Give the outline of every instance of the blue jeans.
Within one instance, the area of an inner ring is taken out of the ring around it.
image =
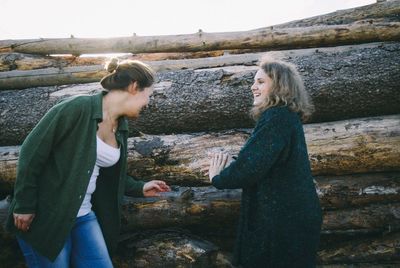
[[[29,268],[40,268],[44,267],[61,268],[76,267],[74,268],[87,267],[94,267],[98,268],[113,267],[101,230],[94,212],[88,214],[77,218],[73,227],[62,250],[53,263],[50,260],[36,252],[28,243],[18,237],[17,239],[26,261]]]

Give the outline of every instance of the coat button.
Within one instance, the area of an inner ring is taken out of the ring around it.
[[[79,195],[79,199],[82,199],[82,195]]]
[[[87,173],[90,174],[90,170],[88,170]]]

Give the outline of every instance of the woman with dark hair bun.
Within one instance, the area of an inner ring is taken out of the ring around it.
[[[254,78],[254,83],[251,88],[254,99],[251,115],[257,122],[252,134],[233,162],[227,154],[220,153],[214,154],[210,162],[209,177],[212,184],[219,189],[229,189],[242,188],[242,193],[240,216],[234,257],[234,262],[242,267],[290,268],[294,267],[308,268],[315,267],[316,254],[318,247],[322,220],[320,204],[312,176],[303,129],[301,121],[310,116],[313,108],[300,76],[295,67],[288,63],[266,58],[261,61],[260,67]]]
[[[18,242],[25,257],[28,267],[113,267],[110,256],[116,247],[120,226],[121,206],[124,193],[135,196],[156,196],[161,192],[170,191],[169,187],[165,182],[154,180],[146,183],[132,178],[126,175],[127,165],[127,147],[128,129],[127,118],[137,118],[141,110],[148,105],[154,81],[154,74],[150,67],[139,61],[124,61],[120,63],[115,59],[105,66],[110,73],[101,80],[101,84],[106,90],[96,95],[75,96],[60,103],[51,108],[26,138],[21,148],[13,197],[10,207],[7,223],[7,229],[16,234]]]

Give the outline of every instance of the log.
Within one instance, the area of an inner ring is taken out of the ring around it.
[[[400,261],[398,262],[390,261],[390,263],[386,262],[379,263],[373,263],[375,262],[369,263],[364,262],[349,264],[344,264],[342,263],[336,264],[318,265],[315,267],[320,268],[398,268],[400,265]]]
[[[310,162],[313,174],[318,175],[328,174],[333,175],[388,171],[400,171],[400,114],[381,117],[365,118],[326,123],[308,124],[304,126]],[[128,173],[138,178],[153,179],[162,179],[171,184],[186,185],[209,185],[208,177],[201,170],[208,166],[208,154],[220,150],[236,155],[247,139],[251,131],[250,129],[243,129],[212,133],[204,133],[169,135],[145,135],[128,139]],[[11,182],[15,180],[16,174],[16,167],[19,151],[19,146],[11,146],[7,147],[0,147],[0,177],[3,182]]]
[[[348,24],[357,21],[381,18],[383,18],[389,21],[398,21],[398,16],[400,13],[400,1],[397,0],[393,1],[377,1],[377,3],[372,4],[359,7],[336,11],[328,14],[298,20],[286,23],[280,24],[273,27],[276,28],[284,28],[307,27],[319,25],[333,25]]]
[[[215,36],[225,41],[215,45],[221,47],[222,51],[233,45],[222,38],[231,36],[235,37],[235,33],[223,33],[209,34],[199,31],[199,34],[169,36],[139,37],[135,35],[132,37],[108,39],[81,39],[74,38],[66,39],[48,39],[0,40],[0,52],[8,52],[22,50],[26,51],[28,47],[32,46],[36,49],[29,50],[35,53],[48,54],[63,54],[67,51],[72,54],[93,53],[122,52],[165,50],[161,52],[176,51],[180,53],[190,50],[197,49],[191,45],[184,46],[192,39],[200,41],[197,47],[198,50],[204,51],[208,49],[216,50],[213,45],[208,42],[207,38]],[[296,30],[300,28],[312,29],[312,26],[341,26],[346,25],[360,21],[365,21],[371,25],[374,20],[388,22],[398,22],[399,4],[399,0],[394,0],[345,10],[341,10],[331,13],[268,27],[250,31],[248,33],[260,31],[267,31],[271,36],[261,36],[261,39],[268,39],[264,37],[274,37],[274,41],[272,45],[278,45],[278,43],[274,43],[283,33],[278,31],[276,36],[271,34],[276,33],[271,29],[291,29]],[[51,50],[44,51],[40,47],[47,43],[61,43],[61,49],[51,48]],[[240,47],[249,48],[250,46],[247,32],[240,32],[239,35],[245,34],[245,38],[243,44],[239,43]],[[334,39],[338,41],[344,36],[342,27],[335,35]],[[83,48],[73,46],[66,50],[68,46],[85,40],[90,41],[82,44]],[[137,44],[136,40],[142,41],[143,47]],[[117,40],[124,40],[126,43],[119,44]],[[97,40],[99,45],[92,46],[93,41],[95,44]],[[174,41],[169,45],[167,39]],[[288,39],[287,43],[292,43]],[[335,41],[333,45],[338,45]],[[66,40],[64,45],[63,40]]]
[[[400,200],[399,173],[388,173],[386,174],[379,174],[331,177],[316,177],[317,189],[323,209],[326,210],[324,224],[325,235],[329,241],[338,240],[337,236],[345,237],[363,234],[367,235],[396,230],[400,212],[397,204]],[[177,226],[199,231],[206,225],[210,228],[233,227],[239,214],[239,207],[241,190],[229,190],[219,191],[212,187],[189,188],[173,186],[173,192],[164,194],[161,198],[127,198],[123,211],[124,231],[139,229],[153,229]],[[342,199],[348,202],[337,202],[337,199]],[[352,198],[356,202],[349,202]]]
[[[320,199],[321,204],[324,210],[331,210],[365,206],[371,204],[386,204],[396,202],[400,202],[400,173],[396,172],[385,172],[387,173],[356,174],[337,176],[331,176],[327,175],[323,176],[316,176],[314,180],[316,184],[316,188]]]
[[[369,267],[367,266],[363,266],[362,263],[382,263],[380,264],[388,263],[389,265],[392,263],[400,263],[400,258],[399,251],[400,233],[381,236],[381,238],[369,239],[358,241],[351,240],[338,247],[335,247],[321,250],[318,254],[318,259],[320,264],[358,264],[362,267]],[[390,266],[382,266],[385,267],[392,267]]]
[[[335,175],[400,170],[400,115],[347,120],[327,123],[308,124],[304,127],[312,171],[314,175],[331,174]],[[207,155],[212,152],[222,150],[233,155],[237,154],[239,150],[249,136],[250,130],[243,129],[214,133],[207,133],[168,135],[146,135],[129,139],[128,172],[135,176],[150,179],[163,179],[173,184],[185,185],[208,184],[208,179],[201,170],[207,167],[209,160]]]
[[[321,249],[318,255],[320,263],[324,264],[341,263],[369,262],[386,261],[394,261],[399,260],[394,257],[398,249],[399,233],[392,233],[389,226],[399,226],[399,221],[400,203],[388,205],[375,205],[367,206],[361,209],[330,212],[325,212],[324,219],[324,224],[322,234],[322,240],[324,240],[324,233],[327,230],[326,223],[334,222],[328,228],[334,226],[330,233],[335,232],[340,235],[347,231],[354,238],[351,240],[347,239],[346,241],[334,244],[322,243]],[[132,266],[134,261],[140,260],[140,264],[147,265],[149,258],[147,258],[157,251],[159,258],[167,258],[171,254],[163,254],[167,251],[171,252],[171,250],[184,260],[192,259],[194,264],[198,258],[204,258],[203,254],[195,254],[194,256],[190,255],[195,252],[206,252],[212,254],[214,263],[216,246],[195,236],[182,232],[174,230],[165,230],[166,226],[150,230],[148,225],[131,227],[136,233],[125,232],[121,237],[120,249],[118,256],[114,261],[117,262],[117,266],[128,263]],[[225,217],[225,214],[218,213],[214,217],[212,221],[203,221],[199,218],[197,223],[203,231],[208,228],[215,229],[215,225],[209,225],[209,223],[214,223],[217,218]],[[372,227],[378,225],[380,232],[373,237],[366,239],[354,236],[354,234],[362,234],[369,231],[368,227]],[[233,227],[234,222],[227,220],[220,228],[225,230]],[[153,212],[153,222],[157,222],[159,213],[168,209],[159,209]],[[10,249],[10,243],[16,242],[9,238],[6,240],[2,240],[6,249]],[[349,226],[357,226],[357,230],[349,230],[345,229],[340,232],[341,228],[346,228]],[[340,219],[340,226],[335,226],[337,221],[331,221],[331,218]],[[17,259],[14,254],[6,254],[8,258]],[[139,212],[131,210],[128,214],[135,215]],[[168,213],[167,218],[174,218],[176,215]],[[183,252],[189,254],[192,258],[187,257],[187,255],[179,255]],[[382,235],[382,231],[388,231],[391,235],[385,234]],[[137,220],[142,221],[142,217],[136,217]],[[234,236],[235,232],[233,230],[230,234]],[[219,212],[227,211],[221,209]],[[336,213],[336,217],[331,216]],[[204,250],[194,250],[202,248]],[[169,259],[164,261],[169,263]],[[176,228],[176,224],[172,225]],[[187,251],[183,251],[184,247]],[[1,255],[5,255],[3,251]]]
[[[202,190],[194,189],[186,189],[186,192],[181,191],[178,195],[161,198],[126,198],[126,202],[123,206],[123,215],[122,220],[124,233],[134,230],[143,230],[173,227],[188,228],[195,230],[211,231],[215,228],[218,232],[226,227],[230,230],[234,229],[239,215],[240,205],[240,191],[225,190],[220,193],[213,193],[209,191],[201,195],[198,193]],[[373,233],[386,231],[391,232],[399,229],[400,219],[400,203],[392,203],[386,204],[372,204],[361,207],[324,211],[323,230],[326,231],[337,232],[343,236],[343,231],[353,230],[346,235],[350,235],[358,230],[369,231]],[[195,195],[193,197],[185,197],[189,194]]]
[[[317,267],[322,268],[341,268],[345,267],[352,268],[398,268],[400,263],[398,252],[399,246],[399,239],[400,233],[393,233],[380,234],[373,236],[348,237],[340,243],[324,243],[324,232],[322,232],[321,242],[317,256],[318,263]],[[214,242],[215,239],[202,236],[201,237],[213,243],[221,248],[220,253],[226,260],[230,261],[234,245],[233,240],[229,242],[229,246],[225,247],[224,241],[228,238],[224,238],[222,245],[220,241]],[[231,235],[236,232],[234,230]]]
[[[378,43],[369,45],[349,46],[325,49],[288,51],[269,54],[277,58],[289,61],[297,65],[305,81],[306,86],[316,106],[316,110],[310,122],[332,121],[351,118],[400,113],[400,74],[399,70],[400,43]],[[130,122],[131,129],[151,134],[167,133],[176,133],[251,127],[255,124],[247,115],[252,103],[252,96],[249,90],[257,67],[250,66],[234,66],[199,70],[185,70],[160,73],[150,105],[138,120]],[[19,145],[33,127],[50,107],[59,100],[72,95],[88,93],[102,88],[96,83],[70,86],[33,88],[17,91],[0,91],[0,145]],[[131,136],[138,132],[132,131]]]
[[[65,64],[59,61],[57,67],[51,67],[43,69],[23,71],[21,70],[16,70],[5,72],[0,72],[0,90],[5,89],[20,89],[32,87],[43,86],[61,85],[79,83],[86,83],[98,81],[107,73],[104,69],[103,65],[96,64],[85,66],[65,66]],[[147,62],[156,72],[175,70],[209,68],[242,64],[243,65],[255,65],[262,55],[261,53],[252,54],[238,55],[230,55],[218,57],[193,60],[194,59],[154,61]],[[107,60],[104,59],[103,63]]]
[[[211,243],[186,231],[177,229],[166,229],[147,232],[137,233],[130,234],[121,244],[118,256],[118,260],[116,266],[121,267],[210,267],[216,267],[218,251],[218,247]]]
[[[319,47],[384,41],[395,41],[400,39],[400,24],[397,20],[388,22],[383,19],[370,19],[366,21],[359,21],[347,24],[274,29],[270,27],[248,31],[217,33],[208,33],[201,31],[195,34],[152,36],[137,36],[113,38],[69,38],[28,40],[24,42],[17,41],[11,45],[13,52],[48,55],[53,54],[68,54],[77,55],[93,53],[145,53],[168,52],[189,52],[237,49],[256,49],[261,48],[271,50]],[[9,48],[0,43],[3,50]]]
[[[86,56],[58,55],[48,56],[10,52],[0,53],[0,72],[16,70],[29,70],[42,69],[51,67],[56,68],[61,68],[78,66],[102,65],[109,60],[109,56]],[[217,57],[232,54],[241,54],[255,52],[255,50],[245,49],[247,50],[233,50],[227,51],[221,50],[206,52],[197,52],[189,53],[191,52],[173,53],[154,53],[124,54],[114,56],[122,60],[128,59],[132,60],[151,61],[171,60],[194,59],[212,57]]]

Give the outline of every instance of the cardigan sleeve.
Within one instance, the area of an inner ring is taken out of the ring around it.
[[[126,175],[125,188],[125,193],[130,196],[139,197],[144,197],[143,193],[143,189],[145,182],[140,180],[138,180],[130,176]]]
[[[271,118],[263,119],[261,124],[256,127],[255,131],[241,150],[236,160],[223,170],[220,174],[213,177],[212,184],[219,189],[228,189],[245,188],[254,185],[260,180],[266,177],[271,168],[278,159],[280,154],[285,147],[290,133],[290,128],[287,123],[288,119],[278,114],[274,114]]]
[[[29,134],[21,146],[17,170],[17,176],[14,189],[14,196],[15,202],[14,213],[28,214],[35,213],[36,210],[38,189],[37,189],[41,171],[45,166],[53,148],[64,136],[73,125],[80,110],[66,109],[68,105],[58,104],[49,110]]]

